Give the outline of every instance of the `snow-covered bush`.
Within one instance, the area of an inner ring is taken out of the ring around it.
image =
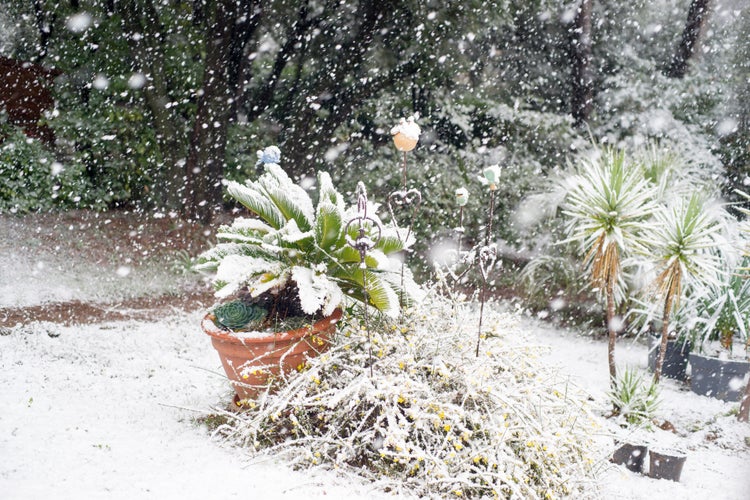
[[[360,300],[364,300],[364,284],[366,280],[368,303],[389,315],[397,315],[402,305],[407,305],[421,294],[408,268],[404,269],[394,254],[409,247],[414,240],[393,226],[383,224],[376,215],[376,206],[368,202],[365,235],[371,244],[362,263],[360,251],[351,244],[358,238],[358,225],[349,222],[364,215],[357,206],[347,207],[343,197],[334,187],[328,174],[321,171],[318,176],[319,198],[315,206],[308,192],[292,181],[279,164],[281,154],[277,147],[269,147],[258,156],[266,171],[256,181],[249,180],[244,184],[232,181],[226,182],[228,193],[258,217],[240,217],[229,226],[221,226],[216,237],[223,242],[199,256],[197,269],[216,271],[215,282],[218,297],[224,299],[240,291],[253,300],[265,296],[284,297],[292,289],[291,300],[297,301],[302,313],[330,315],[347,296]]]
[[[582,395],[536,359],[539,347],[529,345],[513,313],[490,312],[485,319],[489,327],[479,356],[475,356],[476,310],[434,296],[406,313],[402,323],[393,323],[383,317],[371,333],[374,358],[370,375],[368,339],[356,314],[342,320],[336,346],[290,376],[276,394],[265,394],[239,414],[225,413],[227,423],[218,427],[215,432],[235,444],[247,448],[252,457],[270,455],[301,468],[317,465],[364,476],[386,491],[444,498],[463,497],[548,498],[580,494],[591,474],[592,435],[595,426]]]
[[[78,166],[66,166],[56,161],[54,155],[47,151],[39,140],[26,137],[21,130],[3,122],[0,115],[0,138],[5,139],[0,145],[0,213],[20,213],[61,208],[77,207],[81,199],[80,194],[88,187]]]

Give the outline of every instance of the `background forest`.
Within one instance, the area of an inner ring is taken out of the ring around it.
[[[539,227],[527,227],[538,215],[518,207],[524,196],[541,188],[549,176],[564,174],[577,157],[599,143],[637,150],[655,146],[675,152],[687,168],[698,169],[719,182],[727,198],[750,181],[750,6],[743,0],[422,1],[158,0],[4,0],[0,18],[0,55],[44,67],[54,99],[42,117],[48,140],[28,139],[6,114],[0,115],[0,212],[18,213],[56,208],[127,208],[153,213],[171,212],[206,223],[229,202],[222,198],[221,178],[240,179],[257,176],[256,151],[271,143],[281,146],[283,167],[299,179],[325,168],[346,193],[363,179],[378,200],[400,185],[400,159],[388,133],[399,117],[418,113],[424,135],[410,161],[410,182],[419,186],[425,199],[417,230],[424,248],[455,225],[454,190],[462,185],[477,192],[479,171],[494,163],[502,165],[497,227],[510,255],[542,240]],[[472,196],[467,234],[477,234],[486,200]]]

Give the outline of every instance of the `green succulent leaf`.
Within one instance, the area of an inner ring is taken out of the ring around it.
[[[240,300],[235,300],[220,305],[215,308],[213,313],[216,318],[216,321],[219,325],[234,331],[245,329],[263,322],[267,315],[267,310],[256,304],[248,304]]]

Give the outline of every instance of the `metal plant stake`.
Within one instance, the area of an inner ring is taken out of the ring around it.
[[[455,200],[459,207],[459,216],[458,225],[454,230],[457,236],[456,266],[467,260],[463,253],[462,246],[465,229],[463,224],[464,218],[464,209],[468,202],[469,197],[469,193],[467,189],[462,187],[455,190]],[[464,272],[457,276],[449,269],[456,283],[467,271]]]
[[[489,274],[494,266],[497,255],[497,250],[495,244],[490,244],[494,211],[495,193],[500,175],[500,166],[494,165],[484,170],[484,176],[489,185],[490,193],[490,203],[488,224],[485,239],[485,244],[479,250],[478,266],[483,280],[480,298],[480,310],[476,350],[476,357],[479,357],[479,347],[480,347],[484,305],[486,300],[487,287]]]
[[[405,246],[412,233],[413,225],[420,208],[422,200],[421,192],[416,189],[412,189],[406,190],[404,186],[401,190],[393,192],[388,196],[387,203],[392,222],[396,228],[396,233],[400,242]],[[411,209],[405,236],[402,239],[402,234],[394,211],[394,207],[403,210]],[[405,260],[401,264],[401,283],[399,305],[403,307]],[[407,248],[406,252],[410,251]]]
[[[480,311],[478,327],[478,333],[476,347],[476,357],[479,357],[479,352],[483,319],[483,312],[487,290],[488,278],[490,272],[494,266],[497,254],[497,250],[495,245],[485,245],[480,248],[479,251],[478,265],[483,282],[480,297]]]
[[[407,153],[415,148],[421,134],[421,129],[417,124],[418,114],[405,118],[401,118],[398,124],[391,129],[391,133],[396,149],[403,152],[401,170],[402,183],[400,191],[392,192],[389,196],[387,202],[392,221],[396,228],[399,241],[405,246],[412,231],[414,221],[419,210],[422,200],[421,193],[416,189],[407,189]],[[405,238],[402,238],[398,223],[394,213],[394,206],[404,209],[412,208]],[[401,267],[401,284],[399,304],[402,309],[404,304],[403,299],[405,264],[405,259]]]
[[[358,215],[349,221],[345,228],[346,241],[353,248],[358,251],[360,258],[360,263],[359,267],[362,271],[365,327],[367,332],[370,376],[373,377],[373,367],[372,344],[369,326],[368,305],[367,274],[367,269],[366,260],[367,252],[376,246],[382,236],[382,229],[379,222],[367,215],[367,198],[365,186],[362,182],[359,182],[357,187],[358,199]],[[352,239],[349,235],[349,229],[352,224],[358,224],[358,235],[356,239]],[[377,234],[373,237],[367,236],[368,225],[377,229]]]

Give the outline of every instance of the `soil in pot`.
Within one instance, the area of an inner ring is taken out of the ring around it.
[[[679,482],[681,473],[686,460],[686,454],[676,450],[656,450],[652,449],[650,453],[649,472],[649,476],[655,479],[666,479]]]
[[[239,401],[253,399],[271,383],[278,376],[288,374],[302,367],[308,359],[326,351],[330,346],[331,339],[336,329],[336,324],[343,312],[338,308],[333,315],[322,319],[309,326],[290,331],[269,333],[263,332],[236,333],[218,328],[208,314],[201,323],[204,332],[210,336],[214,347],[218,352],[223,368],[235,391]]]
[[[739,360],[727,360],[703,355],[696,353],[690,353],[691,375],[691,390],[698,394],[732,402],[740,401],[745,385],[745,378],[750,371],[750,362]]]
[[[669,378],[682,381],[686,380],[686,370],[688,363],[688,357],[692,346],[689,340],[686,341],[668,340],[664,361],[662,368],[662,375]],[[652,335],[649,338],[648,366],[650,371],[654,372],[659,352],[661,337]]]
[[[641,473],[643,469],[643,466],[648,450],[647,446],[643,445],[634,445],[627,443],[618,445],[620,446],[613,452],[612,462],[617,464],[624,465],[630,471]]]

